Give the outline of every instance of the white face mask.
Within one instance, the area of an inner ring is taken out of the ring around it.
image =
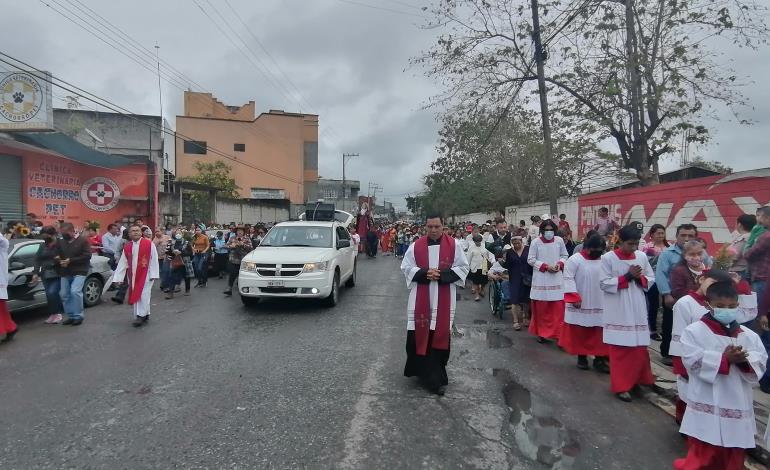
[[[175,237],[176,240],[180,240],[182,239],[182,235],[180,234],[176,234]]]
[[[544,231],[544,238],[549,241],[553,239],[555,235],[555,232],[550,230],[546,231]]]

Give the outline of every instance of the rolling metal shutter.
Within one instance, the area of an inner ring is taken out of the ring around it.
[[[0,155],[0,215],[4,221],[0,225],[5,228],[5,223],[10,220],[23,220],[22,190],[22,165],[21,158],[13,156],[4,155]]]

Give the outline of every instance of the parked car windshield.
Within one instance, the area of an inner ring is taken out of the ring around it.
[[[333,241],[332,231],[330,227],[310,226],[276,226],[270,230],[260,246],[287,247],[308,247],[331,248]]]

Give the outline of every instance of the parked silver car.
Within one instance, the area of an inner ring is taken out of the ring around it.
[[[8,263],[9,267],[8,297],[8,305],[11,312],[15,312],[42,307],[48,304],[42,281],[30,286],[34,264],[35,256],[43,240],[31,239],[10,239]],[[90,267],[84,286],[84,303],[86,307],[90,307],[100,302],[103,289],[105,284],[111,277],[113,273],[106,257],[94,254],[91,258]]]

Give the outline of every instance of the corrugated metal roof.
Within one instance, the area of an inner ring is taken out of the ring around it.
[[[106,168],[114,168],[133,164],[134,160],[120,156],[108,154],[95,149],[90,148],[84,145],[67,135],[59,132],[43,132],[39,133],[13,133],[12,137],[19,142],[53,151],[68,159],[88,165]]]

